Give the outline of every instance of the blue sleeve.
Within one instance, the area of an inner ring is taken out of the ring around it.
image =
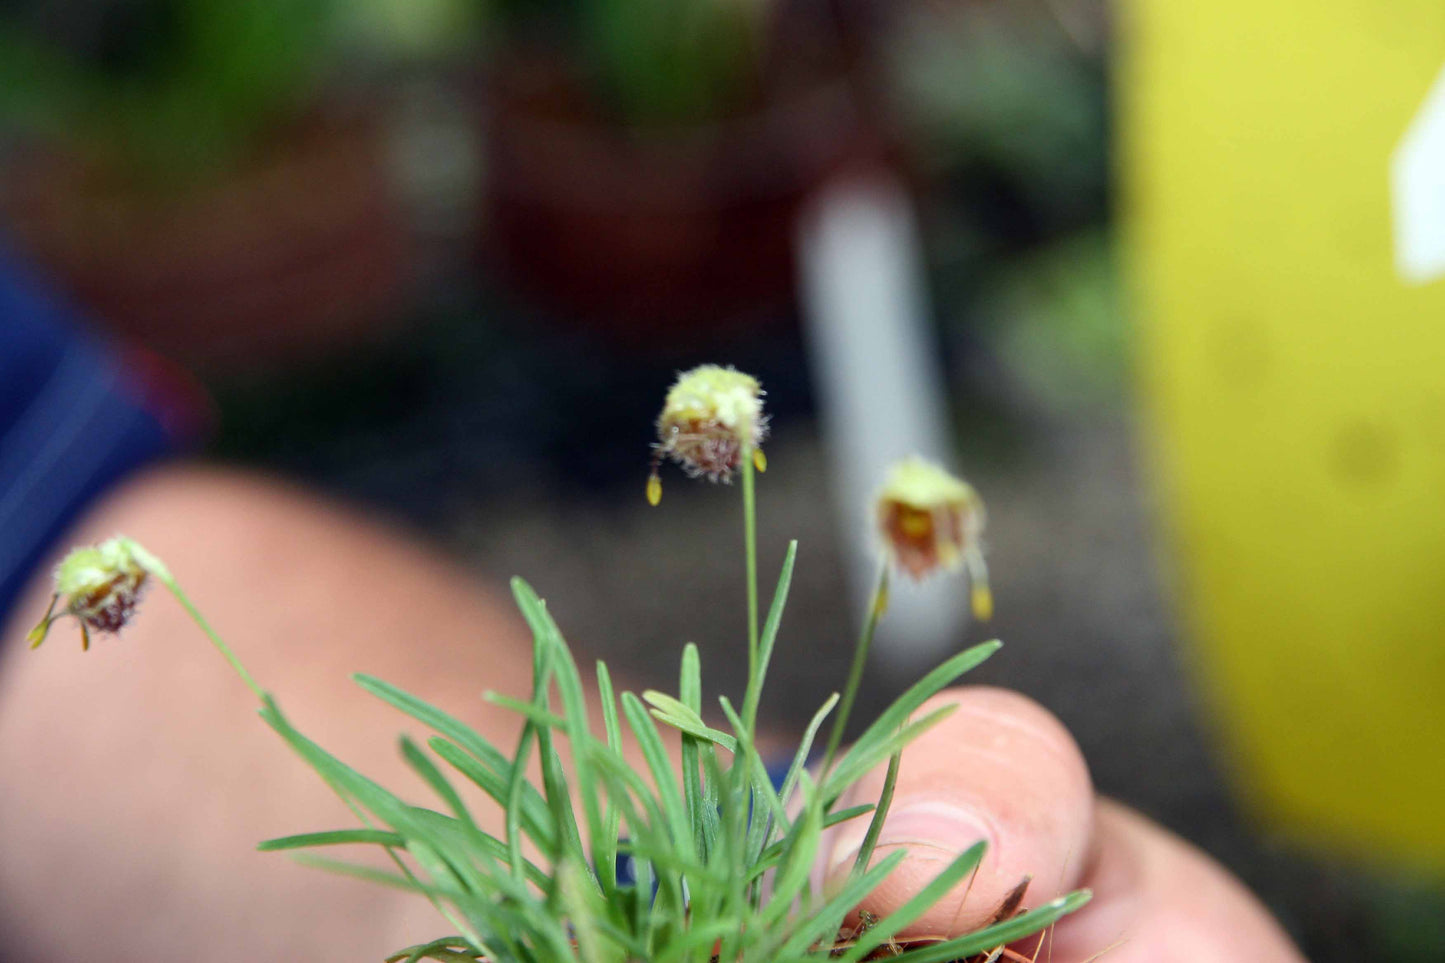
[[[130,472],[177,449],[182,436],[151,389],[155,380],[122,350],[85,329],[75,314],[0,246],[0,624],[31,573],[51,545],[91,501]]]

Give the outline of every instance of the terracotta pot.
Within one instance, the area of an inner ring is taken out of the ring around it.
[[[11,160],[0,178],[0,215],[19,245],[109,327],[188,364],[212,370],[291,362],[319,353],[338,342],[371,336],[394,320],[407,269],[407,236],[401,211],[383,167],[378,132],[368,123],[313,120],[290,130],[233,171],[180,186],[139,183],[76,158],[36,152]]]
[[[672,128],[630,128],[601,115],[558,67],[541,59],[512,58],[495,66],[488,88],[488,191],[482,235],[486,261],[517,287],[543,303],[620,337],[656,337],[679,325],[735,325],[772,311],[791,294],[794,275],[792,240],[797,209],[815,187],[841,169],[874,161],[883,153],[879,138],[842,73],[766,92],[752,112],[733,118]]]

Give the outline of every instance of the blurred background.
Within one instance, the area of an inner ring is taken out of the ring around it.
[[[959,467],[986,499],[997,617],[988,627],[967,624],[954,585],[904,598],[897,631],[882,644],[864,718],[942,653],[997,634],[1008,646],[977,678],[1024,690],[1057,713],[1079,738],[1100,790],[1134,805],[1221,859],[1262,895],[1315,961],[1445,959],[1445,513],[1445,395],[1439,395],[1445,211],[1445,11],[1435,2],[1126,0],[667,0],[0,0],[0,246],[138,371],[176,446],[288,477],[406,524],[495,582],[520,573],[536,584],[583,655],[609,658],[636,685],[670,685],[677,642],[697,640],[714,687],[740,688],[731,644],[744,633],[739,557],[735,498],[668,473],[660,510],[643,501],[652,419],[676,370],[723,361],[761,377],[775,421],[759,516],[765,573],[795,536],[801,556],[773,685],[797,696],[764,706],[779,733],[797,729],[845,675],[868,548],[860,503],[886,459],[916,448]]]

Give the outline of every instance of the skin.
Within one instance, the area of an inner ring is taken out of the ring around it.
[[[1111,963],[1211,963],[1247,959],[1255,963],[1302,963],[1303,957],[1251,893],[1209,857],[1126,807],[1094,794],[1084,759],[1066,729],[1045,709],[1019,693],[987,687],[966,687],[938,695],[921,712],[952,703],[958,709],[905,752],[889,818],[881,834],[875,860],[902,845],[911,855],[861,908],[881,917],[902,905],[955,856],[982,838],[989,846],[975,878],[956,888],[907,932],[917,935],[952,937],[986,922],[1024,876],[1033,876],[1024,905],[1035,905],[1083,886],[1094,890],[1090,905],[1059,923],[1040,958],[1057,963],[1083,963],[1101,953]],[[831,850],[825,875],[843,875],[852,864],[864,828],[837,827],[826,844]],[[876,799],[883,782],[882,767],[850,790],[848,804]],[[1038,942],[1031,939],[1015,949],[1031,958]]]
[[[15,644],[45,608],[50,587],[39,577],[19,606],[0,647],[0,925],[7,957],[45,963],[104,957],[112,963],[169,961],[362,960],[440,932],[435,912],[415,897],[323,874],[253,850],[258,839],[355,822],[322,784],[254,716],[255,702],[167,596],[155,590],[121,639],[104,637],[82,658],[72,626],[60,622],[39,654]],[[226,472],[177,467],[142,477],[97,506],[65,543],[82,544],[123,531],[160,555],[302,730],[368,775],[417,798],[425,792],[396,756],[394,735],[406,720],[349,683],[353,671],[373,673],[449,709],[505,746],[516,737],[515,717],[476,698],[483,687],[520,695],[528,690],[527,634],[508,602],[400,534],[275,483]],[[1049,958],[1056,963],[1082,963],[1107,948],[1110,961],[1295,963],[1302,958],[1255,899],[1206,856],[1116,803],[1095,799],[1084,761],[1069,734],[1044,709],[1014,692],[974,687],[942,694],[960,709],[906,754],[881,852],[907,844],[910,859],[863,906],[880,916],[907,899],[949,857],[984,837],[991,845],[972,887],[956,891],[918,924],[920,932],[948,936],[985,919],[1024,874],[1033,874],[1029,905],[1079,885],[1094,887],[1094,903],[1057,927]],[[826,842],[820,876],[845,871],[860,830],[837,827]],[[853,791],[857,800],[876,799],[881,770]],[[500,814],[476,802],[477,821],[500,832]]]

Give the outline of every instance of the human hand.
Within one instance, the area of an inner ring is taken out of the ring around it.
[[[1037,905],[1080,886],[1093,889],[1091,904],[1057,924],[1040,958],[1056,963],[1082,963],[1100,956],[1108,963],[1217,963],[1247,959],[1257,963],[1303,963],[1303,957],[1257,899],[1239,882],[1205,854],[1118,803],[1096,797],[1082,755],[1064,726],[1037,703],[1002,688],[970,687],[945,692],[926,704],[922,712],[953,702],[959,709],[905,750],[893,801],[875,852],[875,860],[902,846],[909,858],[859,907],[881,917],[898,908],[962,851],[982,838],[989,846],[974,878],[958,886],[904,934],[950,938],[987,923],[1025,876],[1032,876],[1024,905]],[[867,827],[863,819],[830,829],[821,850],[828,855],[819,875],[832,880],[848,874]],[[884,779],[882,768],[855,785],[839,806],[876,802]],[[1037,939],[1017,947],[1032,957]]]

